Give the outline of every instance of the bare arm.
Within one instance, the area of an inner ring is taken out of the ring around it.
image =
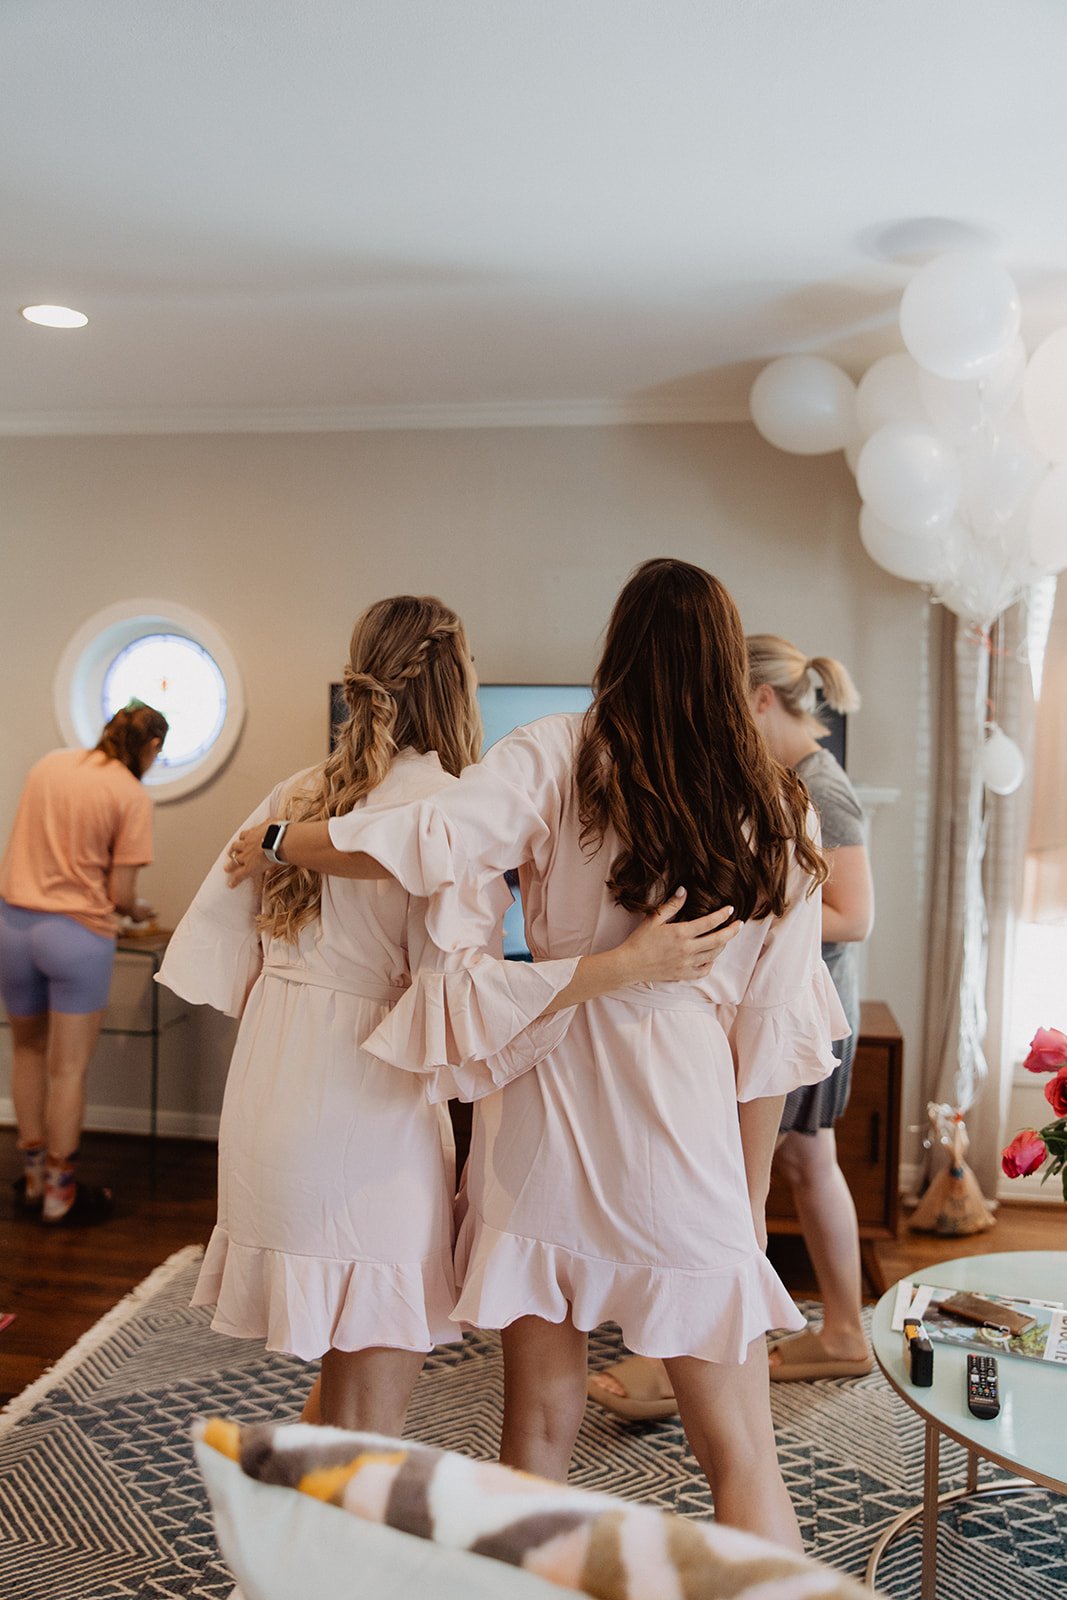
[[[280,854],[285,863],[318,872],[323,875],[363,880],[387,879],[392,875],[370,856],[362,852],[338,851],[330,840],[327,822],[291,822],[285,833]],[[265,829],[265,825],[243,830],[231,843],[225,869],[232,889],[251,878],[261,878],[271,864],[264,855],[261,846]]]
[[[771,1166],[778,1139],[778,1132],[785,1100],[784,1094],[738,1103],[741,1140],[750,1206],[760,1248],[765,1250],[767,1245],[766,1204],[770,1184]]]
[[[868,856],[864,845],[849,845],[825,851],[831,872],[822,889],[822,938],[825,943],[862,941],[868,937],[873,923],[873,887]]]
[[[108,883],[108,895],[119,914],[132,916],[136,901],[136,881],[140,867],[131,865],[111,865]]]

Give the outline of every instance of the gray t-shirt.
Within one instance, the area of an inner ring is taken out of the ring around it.
[[[860,801],[844,770],[829,751],[820,749],[809,754],[796,764],[795,770],[805,784],[820,819],[822,845],[827,850],[865,844],[864,815]],[[841,956],[850,947],[843,943],[823,943],[822,954],[832,973]]]

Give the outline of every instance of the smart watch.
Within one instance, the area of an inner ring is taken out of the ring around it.
[[[261,842],[261,847],[264,853],[271,862],[280,865],[287,864],[279,853],[283,838],[289,825],[288,821],[270,822],[267,827]]]

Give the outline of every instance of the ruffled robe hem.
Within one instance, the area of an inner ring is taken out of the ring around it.
[[[569,1316],[575,1327],[586,1332],[608,1322],[619,1324],[626,1347],[636,1353],[654,1357],[691,1356],[717,1363],[743,1363],[752,1341],[773,1330],[799,1331],[807,1324],[763,1253],[756,1249],[727,1266],[705,1270],[620,1264],[493,1229],[471,1209],[462,1228],[457,1253],[457,1273],[463,1285],[452,1319],[467,1326],[500,1330],[526,1314],[557,1324]]]
[[[456,1296],[450,1265],[439,1254],[417,1262],[391,1263],[300,1255],[235,1243],[220,1225],[212,1233],[191,1302],[195,1306],[215,1306],[212,1329],[235,1338],[266,1339],[266,1348],[311,1362],[330,1349],[349,1351],[381,1347],[427,1352],[437,1344],[459,1341],[461,1334],[450,1317]]]

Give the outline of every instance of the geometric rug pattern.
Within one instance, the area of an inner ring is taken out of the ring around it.
[[[202,1251],[193,1247],[173,1257],[87,1335],[54,1369],[0,1414],[0,1595],[5,1600],[226,1600],[233,1583],[218,1553],[204,1491],[189,1446],[191,1423],[204,1414],[224,1414],[244,1422],[292,1418],[299,1410],[315,1369],[296,1360],[266,1354],[258,1341],[235,1341],[210,1331],[208,1311],[188,1306]],[[922,1424],[876,1372],[864,1379],[772,1386],[772,1402],[780,1459],[809,1553],[860,1578],[879,1529],[921,1498]],[[1022,1497],[971,1499],[943,1512],[939,1546],[939,1600],[1001,1600],[1019,1594],[1067,1596],[1067,1499],[1037,1490]],[[571,1482],[699,1518],[713,1515],[709,1491],[676,1421],[626,1424],[600,1407],[590,1406],[578,1441]],[[495,1455],[502,1399],[500,1344],[493,1334],[473,1334],[432,1354],[414,1393],[408,1436],[486,1459]],[[899,1535],[880,1563],[879,1590],[894,1600],[911,1600],[919,1591],[920,1534],[915,1526]],[[942,1488],[963,1486],[964,1451],[946,1441],[942,1448]],[[616,1359],[622,1348],[616,1331],[607,1327],[590,1336],[593,1366]]]

